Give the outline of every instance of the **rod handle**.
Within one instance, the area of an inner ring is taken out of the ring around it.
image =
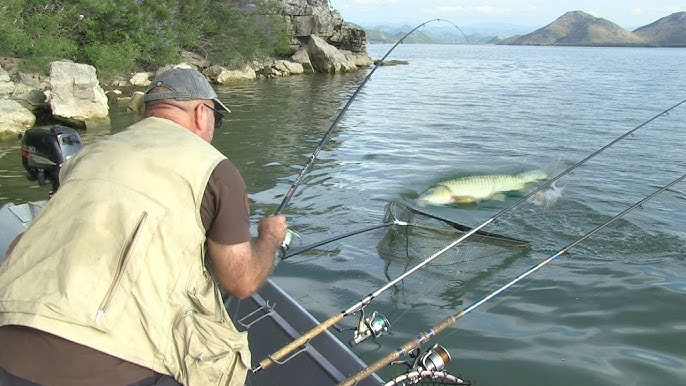
[[[290,343],[268,356],[260,362],[257,368],[253,369],[253,372],[257,372],[270,366],[276,361],[283,359],[287,355],[299,347],[305,345],[313,338],[317,336],[341,320],[346,315],[342,312],[331,317],[323,323],[321,323],[305,333]]]

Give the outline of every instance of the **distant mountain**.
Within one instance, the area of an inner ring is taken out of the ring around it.
[[[471,33],[465,37],[460,30],[453,27],[449,29],[441,28],[423,28],[414,32],[402,41],[403,43],[412,44],[483,44],[494,38],[494,35],[483,35],[479,33]],[[374,27],[361,27],[366,31],[367,37],[367,42],[372,44],[377,43],[396,43],[411,30],[415,27],[407,26],[376,26]]]
[[[503,24],[473,25],[461,29],[468,32],[466,39],[461,30],[451,26],[425,26],[406,38],[403,43],[446,44],[493,44],[516,45],[566,45],[589,46],[653,46],[686,47],[686,12],[678,12],[660,19],[648,25],[629,31],[612,22],[581,11],[572,11],[566,13],[551,23],[528,34],[518,35],[530,31],[532,27]],[[366,30],[368,43],[395,43],[414,27],[408,26],[386,26],[358,27]]]
[[[499,44],[520,45],[620,45],[631,44],[635,45],[643,43],[643,38],[630,32],[615,24],[602,18],[597,18],[580,10],[566,13],[550,24],[531,33],[521,36],[506,39]]]
[[[582,11],[574,11],[566,13],[556,20],[546,26],[526,35],[510,37],[499,43],[505,45],[556,45],[579,46],[664,46],[666,41],[671,46],[686,46],[686,12],[680,12],[661,19],[649,25],[638,29],[632,32],[624,29],[616,24],[604,19],[595,17]]]
[[[633,31],[637,35],[641,37],[646,41],[661,46],[686,46],[686,12],[678,12],[662,18],[648,25],[639,28]]]
[[[396,43],[414,27],[407,26],[378,26],[372,29],[365,29],[368,43]],[[411,44],[434,44],[440,42],[435,40],[429,35],[423,31],[418,30],[406,38],[402,43]]]

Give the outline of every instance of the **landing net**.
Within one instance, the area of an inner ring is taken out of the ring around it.
[[[426,302],[430,298],[427,294],[438,287],[443,287],[442,294],[446,295],[445,290],[463,286],[510,264],[529,250],[529,245],[527,241],[504,235],[483,231],[479,231],[454,247],[447,250],[424,267],[402,280],[404,284],[394,295],[395,300],[406,305],[397,304],[400,308],[411,307],[423,297]],[[377,246],[378,255],[385,261],[385,275],[389,281],[398,277],[429,257],[442,250],[453,241],[473,228],[437,215],[426,213],[396,201],[390,201],[385,207],[385,221],[392,221],[396,220],[406,222],[409,226],[389,226]],[[420,287],[423,293],[415,293]],[[446,297],[460,296],[455,293]]]

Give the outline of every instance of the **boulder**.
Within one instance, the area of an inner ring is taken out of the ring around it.
[[[136,73],[132,75],[129,81],[129,83],[133,86],[143,87],[147,87],[151,82],[151,78],[150,80],[151,73],[147,72],[142,72],[140,73]]]
[[[99,126],[105,123],[109,124],[109,110],[107,98],[97,79],[96,71],[93,66],[65,61],[57,61],[50,64],[50,76],[49,80],[51,91],[49,101],[53,116],[57,119],[78,127],[87,128],[92,125]]]
[[[290,57],[291,61],[301,64],[303,68],[304,73],[314,73],[314,69],[311,62],[308,54],[306,48],[302,47],[294,54]]]
[[[218,76],[223,72],[227,70],[226,68],[220,65],[212,65],[204,71],[203,72],[203,73],[207,78],[216,83],[217,79]]]
[[[360,52],[353,52],[346,50],[341,50],[341,51],[349,62],[353,64],[357,67],[366,67],[370,66],[374,64],[374,60],[369,57],[366,53]]]
[[[329,73],[348,72],[357,70],[355,64],[348,60],[343,53],[336,48],[328,43],[318,36],[312,35],[309,40],[307,51],[313,67],[316,71],[324,73]]]
[[[155,76],[159,75],[164,72],[168,70],[177,68],[188,69],[198,70],[198,68],[197,67],[187,63],[184,62],[172,65],[166,65],[157,69],[154,75]]]
[[[8,97],[14,92],[15,88],[15,83],[11,79],[9,73],[0,66],[0,97]]]
[[[47,102],[47,96],[45,91],[33,88],[20,83],[16,85],[15,90],[11,98],[20,103],[23,107],[35,113],[38,110],[48,109]]]
[[[36,118],[31,111],[25,108],[19,103],[13,100],[0,99],[0,133],[5,134],[17,133],[22,133],[33,126],[35,123]]]
[[[218,74],[215,81],[219,84],[226,84],[238,81],[252,80],[257,78],[257,75],[254,69],[250,66],[246,66],[243,70],[229,70],[225,69]]]
[[[181,62],[187,63],[196,68],[200,70],[206,69],[210,67],[211,65],[210,61],[196,53],[191,52],[187,51],[180,51]]]
[[[13,76],[15,79],[14,86],[14,90],[11,95],[11,98],[20,103],[27,109],[35,113],[38,110],[47,110],[50,108],[47,104],[47,91],[49,88],[49,84],[46,77],[38,74],[31,74],[15,71]]]
[[[285,75],[304,74],[304,68],[302,64],[288,61],[284,60],[275,60],[274,67],[283,74]]]

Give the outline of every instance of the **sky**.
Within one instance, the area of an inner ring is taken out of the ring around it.
[[[583,11],[597,17],[608,20],[626,29],[634,29],[651,23],[675,12],[686,11],[686,2],[682,0],[510,0],[330,0],[331,6],[340,12],[345,21],[368,27],[379,25],[397,25],[401,24],[418,25],[431,19],[442,18],[462,26],[478,24],[502,23],[529,26],[543,27],[569,11]]]

